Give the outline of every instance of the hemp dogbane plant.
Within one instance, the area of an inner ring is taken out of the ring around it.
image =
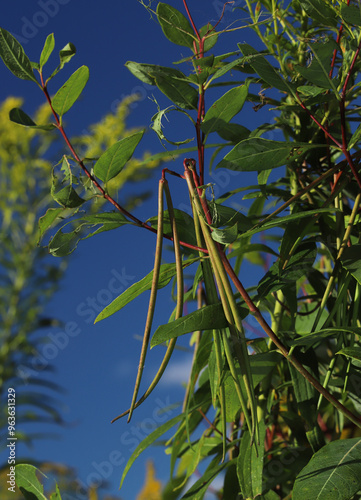
[[[95,319],[104,321],[146,290],[151,291],[137,378],[130,408],[117,417],[128,416],[152,393],[166,368],[179,336],[192,333],[193,362],[182,409],[177,416],[160,426],[137,447],[126,465],[121,482],[140,453],[173,427],[177,430],[166,443],[170,456],[171,478],[163,498],[202,499],[218,474],[224,474],[224,486],[218,497],[226,499],[246,498],[341,499],[360,498],[361,484],[360,394],[361,274],[360,208],[361,197],[360,150],[360,82],[361,14],[359,1],[326,0],[245,0],[245,6],[233,9],[234,21],[229,28],[219,30],[228,1],[218,22],[197,27],[186,0],[179,0],[179,10],[161,1],[155,10],[141,2],[157,20],[167,40],[189,50],[189,55],[175,64],[188,73],[172,67],[128,61],[125,66],[141,81],[157,88],[173,103],[153,116],[151,126],[162,141],[167,141],[161,119],[172,110],[184,114],[195,132],[195,145],[188,139],[170,143],[178,147],[171,154],[182,157],[184,173],[163,169],[159,183],[158,214],[142,222],[111,196],[111,180],[120,175],[142,137],[142,131],[117,142],[98,159],[81,159],[69,140],[61,120],[83,91],[90,72],[82,65],[51,98],[47,86],[76,52],[72,43],[60,51],[60,65],[46,79],[43,68],[54,48],[54,35],[48,36],[38,63],[31,63],[18,42],[3,28],[0,33],[0,53],[6,65],[19,78],[31,80],[43,91],[55,118],[53,124],[37,125],[20,109],[11,110],[10,119],[24,126],[59,130],[70,151],[53,174],[52,197],[59,207],[49,209],[39,222],[41,236],[56,224],[62,224],[49,243],[49,252],[58,257],[72,252],[80,240],[129,223],[156,234],[154,270],[115,299]],[[209,198],[207,147],[214,151],[210,163],[232,171],[257,173],[258,184],[246,186],[247,175],[239,175],[240,183],[217,199]],[[173,282],[177,290],[175,311],[169,323],[159,326],[151,336],[157,291]],[[167,342],[166,354],[152,383],[139,399],[139,391],[148,348]],[[246,101],[253,103],[254,110],[263,113],[272,106],[275,120],[251,130],[239,123]],[[261,49],[242,42],[225,54],[216,54],[218,37],[241,27]],[[187,187],[193,216],[173,207],[168,176]],[[264,278],[246,290],[241,278],[247,260],[264,268]],[[161,264],[163,238],[173,241],[175,263]],[[112,205],[113,211],[96,211],[91,201],[100,196]],[[249,206],[247,216],[229,206],[243,195]],[[255,318],[264,333],[259,338],[250,337],[249,318]],[[197,300],[197,309],[183,317],[184,301]],[[200,466],[203,475],[187,490],[187,481]],[[192,284],[185,283],[182,270],[186,267],[194,271]],[[212,101],[213,88],[226,88],[222,96]],[[268,131],[279,140],[263,138]],[[211,133],[219,139],[210,143]],[[157,156],[166,159],[168,151]]]

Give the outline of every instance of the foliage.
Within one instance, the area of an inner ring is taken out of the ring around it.
[[[159,183],[158,214],[144,223],[114,199],[109,183],[122,174],[142,135],[140,131],[113,144],[96,159],[81,158],[68,138],[61,118],[84,90],[89,71],[82,65],[51,99],[47,83],[75,53],[71,44],[60,52],[60,65],[46,80],[42,69],[54,45],[51,37],[46,42],[39,63],[31,63],[16,40],[6,30],[0,30],[0,56],[17,77],[37,82],[53,112],[54,124],[67,143],[74,157],[62,161],[62,189],[52,188],[51,193],[59,208],[50,209],[41,220],[41,234],[58,222],[63,225],[49,242],[49,252],[60,257],[73,251],[80,239],[130,223],[157,235],[154,271],[129,289],[97,317],[99,321],[111,315],[148,288],[151,293],[137,378],[130,408],[114,420],[133,412],[155,388],[171,357],[178,336],[193,332],[194,361],[180,414],[160,426],[136,447],[124,471],[121,482],[140,453],[172,430],[173,434],[166,442],[173,476],[164,493],[164,498],[202,499],[217,475],[224,474],[223,498],[292,498],[344,499],[359,498],[361,489],[359,364],[360,356],[360,225],[361,179],[359,169],[360,109],[359,105],[360,79],[361,19],[358,2],[329,0],[258,1],[246,0],[246,8],[234,9],[241,17],[239,27],[253,33],[254,44],[242,43],[225,54],[216,54],[217,39],[228,31],[219,29],[220,22],[198,29],[184,0],[184,13],[160,1],[155,12],[147,5],[168,40],[189,50],[189,56],[177,62],[176,68],[130,61],[125,65],[140,81],[154,86],[172,102],[172,107],[160,111],[152,119],[152,129],[166,142],[161,117],[173,110],[187,116],[197,144],[178,148],[174,154],[183,156],[184,174],[163,169]],[[254,172],[257,185],[234,185],[222,197],[208,199],[206,148],[215,148],[210,163],[232,172]],[[160,325],[150,340],[157,290],[173,281],[177,290],[175,311],[168,325]],[[138,397],[148,346],[168,341],[167,352],[152,383],[142,397]],[[178,177],[175,182],[186,182],[192,206],[192,216],[174,210],[167,179],[171,175]],[[239,123],[250,100],[256,111],[273,108],[275,119],[252,130]],[[264,276],[246,291],[240,277],[247,260],[261,264]],[[175,263],[161,265],[163,238],[173,240]],[[33,128],[36,122],[19,110],[10,112],[11,120]],[[251,318],[260,324],[264,336],[254,339],[245,327]],[[248,208],[247,215],[239,213],[230,204],[244,194]],[[183,317],[183,301],[197,298],[197,310]],[[194,274],[186,288],[182,269],[192,261]],[[204,475],[189,487],[187,483],[199,466]],[[108,202],[95,209],[91,202],[100,197]],[[264,269],[267,255],[277,256],[273,264]],[[211,102],[214,89],[228,89]],[[90,205],[89,211],[79,217],[79,209]],[[184,157],[193,150],[197,159]]]
[[[38,218],[43,215],[51,202],[50,192],[52,184],[51,172],[54,152],[59,149],[59,137],[53,133],[46,133],[33,127],[25,129],[8,120],[11,109],[19,109],[23,104],[22,99],[10,97],[0,105],[0,133],[1,137],[0,154],[0,207],[1,219],[0,272],[1,280],[0,293],[1,343],[0,356],[1,434],[6,436],[8,425],[7,400],[9,387],[16,388],[16,401],[17,441],[23,441],[30,446],[34,440],[52,438],[54,434],[24,432],[24,424],[33,422],[63,425],[59,393],[63,389],[49,378],[49,374],[53,369],[52,356],[47,356],[47,348],[52,342],[51,332],[63,327],[60,319],[45,317],[44,312],[45,306],[58,287],[65,268],[65,261],[57,261],[51,258],[45,248],[38,246],[39,235]],[[88,132],[73,140],[85,154],[101,154],[116,137],[123,138],[138,132],[125,126],[130,105],[137,97],[131,96],[121,102],[114,113],[108,113],[101,121],[90,126]],[[146,171],[141,165],[148,155],[141,159],[133,158],[128,167],[129,174],[138,179],[148,176],[159,161],[148,162]],[[50,470],[60,479],[66,475],[68,481],[63,489],[69,488],[71,473],[54,464],[42,463],[42,471]],[[50,108],[46,103],[35,111],[35,120],[49,129]],[[140,192],[127,200],[130,207],[147,196]],[[6,479],[0,496],[7,499]],[[8,470],[8,463],[0,463],[1,469],[5,474]],[[115,180],[112,186],[114,190],[120,188],[120,182]],[[2,451],[6,450],[7,440],[2,440]],[[97,199],[97,207],[102,205]],[[20,454],[16,460],[22,461]]]

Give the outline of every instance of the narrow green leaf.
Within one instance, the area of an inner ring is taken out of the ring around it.
[[[104,319],[110,316],[121,309],[144,292],[151,289],[151,287],[153,276],[153,270],[150,273],[137,283],[135,283],[119,296],[110,304],[101,311],[95,320],[95,323]],[[160,269],[158,284],[158,289],[165,287],[176,274],[176,264],[163,264]],[[183,267],[187,267],[200,259],[195,257],[194,259],[190,259],[184,262]]]
[[[50,228],[59,216],[64,210],[63,208],[52,208],[48,209],[44,216],[41,217],[38,222],[39,232],[39,242],[42,237],[46,231],[46,230]]]
[[[223,311],[223,307],[221,303],[217,303],[206,306],[176,320],[164,325],[160,325],[155,332],[151,340],[151,348],[173,338],[198,330],[209,330],[225,328],[229,325]],[[246,317],[249,311],[244,308],[239,308],[241,317]]]
[[[186,79],[185,75],[180,71],[176,69],[161,66],[152,64],[137,63],[132,61],[129,61],[124,64],[132,74],[145,83],[152,85],[156,85],[155,77]]]
[[[140,443],[134,451],[129,459],[123,472],[120,484],[120,489],[122,485],[129,470],[135,461],[141,453],[151,445],[155,441],[169,430],[184,418],[184,414],[182,414],[175,417],[158,427],[150,434],[144,439]]]
[[[109,149],[103,153],[94,166],[94,175],[104,182],[107,182],[119,174],[125,165],[130,160],[145,131],[143,130],[114,143]]]
[[[206,114],[203,122],[201,126],[203,132],[207,135],[213,131],[217,131],[224,124],[229,122],[235,115],[241,111],[248,95],[248,84],[246,84],[241,86],[233,88],[227,92],[210,107]]]
[[[53,33],[49,34],[46,40],[40,57],[40,61],[39,63],[41,68],[45,65],[53,51],[55,46],[55,42],[54,35]]]
[[[319,87],[326,89],[332,89],[337,95],[337,89],[333,80],[329,76],[331,65],[333,51],[339,49],[339,48],[335,41],[331,39],[324,43],[320,42],[313,43],[309,45],[312,56],[312,62],[308,67],[297,65],[295,67],[298,72],[308,81]]]
[[[242,433],[242,435],[237,462],[237,474],[242,493],[244,498],[255,498],[262,494],[263,465],[264,457],[264,447],[266,428],[264,421],[259,422],[259,444],[255,443],[251,446],[251,435],[248,429],[245,429]]]
[[[361,244],[355,244],[350,247],[346,247],[341,257],[342,266],[350,272],[352,276],[356,279],[359,284],[361,284]]]
[[[293,94],[295,93],[294,86],[284,79],[277,69],[272,66],[266,59],[266,58],[255,49],[247,44],[237,44],[243,54],[248,57],[247,61],[262,79],[272,87],[274,87],[282,91]]]
[[[7,67],[14,75],[21,79],[30,80],[38,83],[34,75],[31,63],[29,59],[26,55],[22,46],[9,32],[2,28],[0,28],[0,56]]]
[[[9,117],[11,121],[18,124],[22,126],[29,127],[36,129],[44,130],[48,131],[53,130],[56,128],[55,124],[37,125],[24,111],[19,108],[12,108],[9,113]]]
[[[317,248],[315,242],[306,242],[300,243],[295,252],[290,258],[286,266],[287,267],[280,266],[281,261],[276,261],[259,283],[257,289],[260,297],[264,297],[269,294],[286,287],[294,283],[305,275],[312,267],[317,255]]]
[[[298,475],[295,482],[292,496],[293,500],[304,500],[307,498],[311,498],[319,500],[348,500],[354,496],[361,488],[361,438],[355,438],[353,439],[344,439],[331,442],[315,453],[309,462]]]
[[[337,354],[341,354],[347,357],[349,357],[356,360],[361,361],[361,348],[359,347],[346,347],[335,353]]]
[[[266,170],[279,167],[297,160],[302,159],[303,155],[313,148],[324,147],[324,145],[280,141],[276,141],[260,138],[250,138],[238,143],[218,164],[216,168],[227,168],[231,170],[246,171],[257,171]]]
[[[336,13],[329,4],[326,3],[325,0],[299,0],[301,7],[305,10],[309,17],[318,23],[322,25],[333,27],[338,27],[338,19]]]
[[[319,208],[321,209],[309,210],[307,211],[294,213],[286,216],[280,217],[276,217],[255,228],[245,232],[240,235],[241,238],[250,236],[259,232],[275,227],[282,227],[292,221],[313,215],[317,215],[323,213],[338,212],[333,208]]]
[[[15,466],[15,477],[16,483],[18,487],[23,493],[25,497],[32,498],[39,500],[48,500],[44,494],[44,490],[43,486],[39,481],[36,475],[36,471],[46,477],[45,475],[40,472],[37,468],[31,465],[27,464],[19,464]]]
[[[156,76],[156,84],[159,89],[176,105],[182,108],[187,109],[197,109],[198,97],[198,91],[188,83],[184,81],[169,77],[165,78],[161,76]]]
[[[294,346],[301,345],[310,346],[325,339],[330,336],[337,336],[344,332],[358,335],[361,335],[361,328],[357,327],[346,327],[341,326],[339,327],[331,327],[323,329],[317,331],[312,333],[304,332],[298,332],[301,337],[289,341],[289,345]]]
[[[52,104],[54,109],[58,114],[60,116],[64,115],[73,105],[79,97],[85,86],[89,78],[89,70],[87,66],[82,66],[72,74],[65,84],[61,87],[52,99]]]
[[[191,48],[192,49],[195,38],[192,27],[189,22],[183,14],[173,7],[160,1],[157,7],[157,16],[163,32],[168,39],[175,44]]]
[[[203,499],[204,495],[208,489],[211,482],[226,468],[235,463],[235,459],[233,460],[224,462],[220,464],[215,464],[215,459],[211,464],[198,480],[194,483],[188,491],[183,495],[181,500],[199,500]]]
[[[49,251],[53,256],[62,257],[68,255],[75,250],[80,240],[86,239],[102,232],[118,228],[126,224],[134,224],[119,213],[116,212],[112,213],[104,213],[91,215],[69,222],[59,229],[55,235],[51,240],[49,244]],[[77,224],[77,227],[72,231],[68,233],[64,233],[63,230],[68,224]],[[87,230],[100,225],[94,232],[87,234]]]

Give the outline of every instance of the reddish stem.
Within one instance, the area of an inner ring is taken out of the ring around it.
[[[62,125],[61,124],[58,116],[52,105],[51,99],[46,86],[44,83],[42,75],[40,73],[42,88],[56,122],[57,127],[64,139],[71,153],[78,164],[86,175],[100,192],[104,198],[108,201],[121,213],[137,224],[140,227],[142,227],[156,234],[157,230],[151,226],[137,218],[117,203],[104,189],[97,180],[88,170],[74,149]],[[206,249],[203,249],[180,240],[180,245],[202,252],[208,253]],[[173,238],[164,234],[163,237],[173,242]]]

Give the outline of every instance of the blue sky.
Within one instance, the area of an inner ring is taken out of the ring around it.
[[[67,390],[60,398],[64,408],[63,414],[68,424],[64,429],[38,427],[38,431],[57,431],[61,437],[57,441],[49,438],[36,442],[32,450],[18,449],[33,458],[63,462],[75,467],[80,483],[88,485],[101,476],[108,482],[107,492],[129,500],[134,499],[144,481],[146,457],[154,457],[158,477],[165,481],[169,472],[163,449],[153,448],[144,453],[131,470],[120,493],[118,488],[122,470],[136,444],[161,422],[156,410],[180,402],[183,396],[182,384],[189,368],[191,352],[177,351],[164,379],[152,397],[136,411],[130,425],[124,419],[110,426],[110,420],[128,407],[133,389],[141,343],[135,336],[143,333],[148,298],[145,294],[108,320],[93,325],[93,316],[126,287],[142,278],[152,270],[155,244],[154,235],[134,227],[125,227],[82,242],[69,260],[69,266],[59,291],[48,306],[46,314],[58,318],[65,326],[57,331],[49,331],[51,346],[47,352],[56,370],[52,378]],[[162,107],[171,103],[156,90],[148,89],[123,66],[127,60],[159,64],[167,66],[189,54],[188,50],[167,41],[157,23],[137,0],[91,2],[83,0],[17,0],[0,6],[1,26],[17,36],[31,60],[38,60],[46,35],[55,33],[56,49],[47,66],[49,70],[57,65],[57,52],[70,41],[77,47],[77,54],[55,81],[49,92],[54,92],[82,64],[90,68],[90,78],[81,99],[66,116],[68,135],[79,134],[111,110],[125,96],[134,92],[141,93],[141,99],[134,108],[128,122],[129,126],[149,126],[156,108],[151,99],[153,93]],[[43,96],[37,87],[29,82],[16,79],[4,66],[0,65],[1,101],[10,95],[25,97],[24,110],[30,115],[43,101]],[[218,21],[222,4],[219,0],[189,0],[188,4],[198,27]],[[219,44],[217,54],[237,49],[237,42],[249,41],[250,32],[242,31],[224,35]],[[160,292],[154,325],[167,322],[173,306],[167,289]],[[165,350],[160,347],[149,353],[143,388],[149,383]],[[168,125],[172,137],[182,139],[195,136],[189,125],[172,120]],[[220,194],[234,185],[236,176],[218,172],[212,179]],[[148,132],[139,147],[139,156],[145,149],[157,153],[163,149],[154,133]],[[178,208],[186,197],[185,187],[173,177],[169,182]],[[145,219],[156,214],[156,201],[154,196],[135,213],[140,218]],[[247,105],[240,122],[252,129],[261,118]],[[229,7],[219,28],[223,29],[240,16],[240,10],[234,15]],[[145,185],[156,194],[158,174]],[[182,0],[168,0],[170,4],[183,12]],[[243,181],[238,173],[237,185],[256,181],[247,176]],[[170,167],[182,172],[182,163],[179,159]],[[176,415],[178,410],[167,410],[169,418]],[[128,192],[134,192],[138,186],[131,185]],[[181,343],[185,348],[189,339],[182,339]]]

